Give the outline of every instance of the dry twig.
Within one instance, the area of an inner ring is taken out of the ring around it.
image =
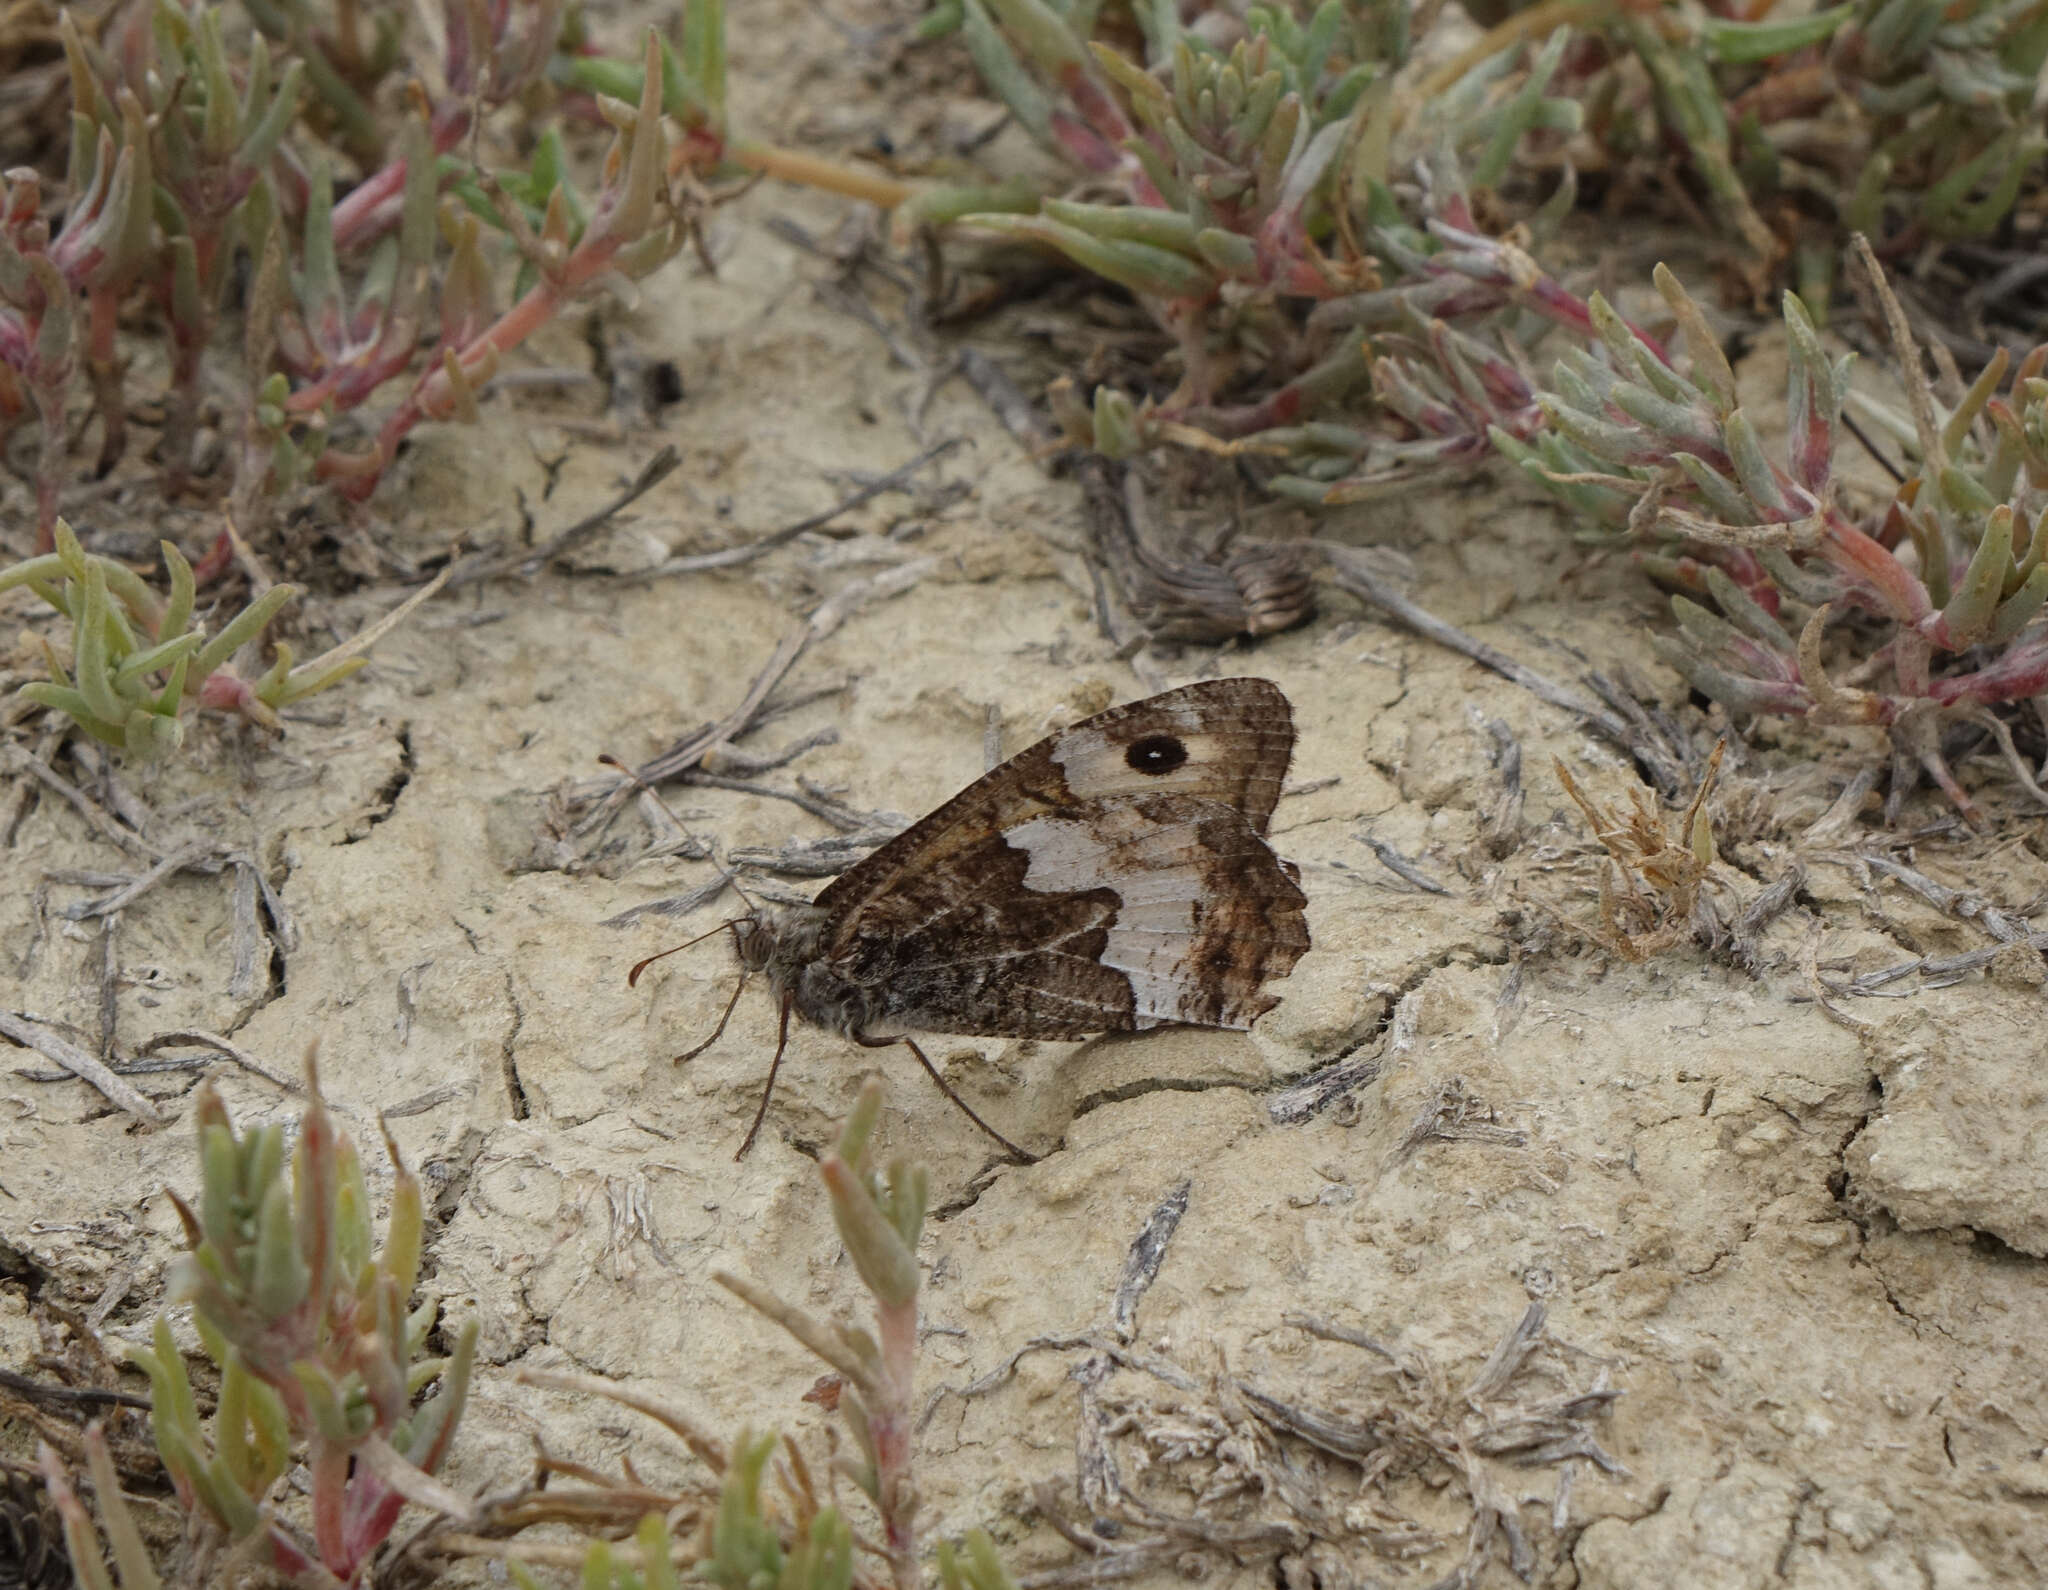
[[[94,1056],[13,1010],[0,1009],[0,1035],[49,1059],[74,1076],[94,1087],[110,1102],[152,1128],[165,1125],[165,1118],[151,1102]]]

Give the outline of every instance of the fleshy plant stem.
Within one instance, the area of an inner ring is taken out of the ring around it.
[[[881,1109],[881,1085],[872,1078],[864,1087],[833,1151],[823,1156],[819,1166],[842,1242],[876,1305],[876,1335],[819,1322],[749,1281],[720,1272],[714,1278],[780,1325],[846,1377],[839,1406],[852,1432],[859,1457],[842,1459],[840,1465],[874,1505],[881,1524],[895,1590],[922,1590],[915,1518],[919,1501],[913,1470],[914,1396],[918,1330],[917,1299],[921,1278],[915,1252],[929,1195],[929,1174],[923,1166],[898,1158],[880,1175],[869,1164],[868,1146]]]

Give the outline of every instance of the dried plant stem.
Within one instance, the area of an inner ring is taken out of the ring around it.
[[[355,1462],[384,1482],[391,1490],[413,1504],[438,1511],[461,1522],[473,1522],[477,1514],[477,1504],[470,1498],[416,1467],[382,1438],[372,1438],[355,1449]]]
[[[584,1542],[569,1543],[525,1540],[507,1541],[454,1532],[434,1535],[427,1548],[438,1557],[471,1558],[575,1570],[585,1567],[590,1549]],[[608,1548],[612,1561],[621,1567],[644,1572],[647,1559],[631,1539],[612,1543]],[[670,1558],[675,1567],[686,1569],[693,1565],[690,1555],[679,1549]]]
[[[85,1406],[111,1406],[147,1409],[152,1405],[148,1398],[131,1393],[95,1387],[74,1387],[55,1382],[39,1381],[9,1370],[0,1369],[0,1388],[32,1401]]]
[[[208,870],[206,864],[215,860],[221,848],[209,842],[196,842],[170,854],[147,871],[109,894],[95,900],[64,908],[58,914],[70,921],[107,916],[125,909],[150,890],[173,875],[187,869],[219,871],[217,864]]]
[[[8,772],[26,772],[66,800],[100,833],[120,847],[154,862],[162,860],[164,853],[141,836],[117,821],[87,795],[64,779],[42,761],[18,747],[8,747],[13,765]]]
[[[1987,708],[1979,707],[1965,716],[1988,729],[1995,737],[2015,779],[2037,802],[2048,806],[2048,792],[2036,780],[2016,746],[2011,731],[2007,725]]]
[[[1867,237],[1861,231],[1852,237],[1850,255],[1857,269],[1851,279],[1854,286],[1876,309],[1876,316],[1884,323],[1905,391],[1921,455],[1929,466],[1937,468],[1949,462],[1940,427],[1935,422],[1933,395],[1921,365],[1919,351],[1906,316],[1879,263]]]
[[[719,1270],[713,1272],[713,1280],[739,1297],[751,1307],[786,1330],[804,1346],[850,1381],[858,1384],[868,1379],[868,1369],[858,1356],[825,1327],[814,1321],[800,1309],[785,1302],[769,1290],[731,1272]]]
[[[906,202],[915,190],[907,183],[793,150],[747,141],[735,141],[725,148],[726,157],[746,169],[798,185],[841,194],[889,210]],[[679,157],[689,154],[686,145],[678,150]]]
[[[602,1377],[521,1369],[514,1376],[519,1383],[580,1396],[597,1396],[647,1415],[676,1435],[714,1474],[723,1475],[730,1460],[725,1442],[676,1409]]]
[[[136,1051],[139,1056],[148,1056],[166,1048],[203,1045],[217,1053],[183,1062],[187,1064],[207,1064],[217,1057],[223,1057],[240,1068],[269,1082],[289,1095],[304,1095],[305,1089],[301,1082],[282,1073],[220,1034],[205,1029],[183,1028],[155,1034]]]
[[[163,1126],[165,1118],[144,1096],[92,1055],[14,1012],[0,1009],[0,1036],[34,1050],[95,1088],[113,1104],[151,1127]]]
[[[907,463],[869,481],[831,507],[749,541],[710,552],[671,558],[648,572],[649,577],[693,573],[735,566],[749,562],[811,530],[818,529],[883,493],[905,489],[910,478],[927,465],[964,445],[963,437],[951,437],[931,445]]]
[[[783,679],[813,637],[809,626],[800,626],[787,633],[770,659],[750,685],[741,703],[724,719],[699,729],[628,773],[595,782],[572,793],[571,801],[589,810],[576,830],[580,835],[597,829],[638,789],[660,783],[698,765],[707,755],[730,739],[744,733],[775,686]]]
[[[1338,585],[1425,637],[1460,653],[1531,691],[1542,699],[1578,717],[1625,752],[1634,754],[1636,740],[1623,719],[1433,615],[1377,578],[1365,562],[1347,548],[1331,546],[1325,550]]]
[[[539,547],[523,551],[478,553],[454,568],[447,584],[452,589],[509,575],[530,578],[599,531],[617,515],[671,474],[681,463],[680,455],[673,445],[665,445],[616,496],[562,530]]]

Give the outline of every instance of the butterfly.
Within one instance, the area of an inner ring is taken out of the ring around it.
[[[712,931],[730,931],[742,974],[713,1034],[678,1062],[716,1043],[751,975],[765,975],[780,1005],[779,1038],[760,1106],[737,1156],[744,1156],[763,1122],[793,1016],[870,1048],[904,1044],[974,1124],[1023,1162],[1034,1158],[983,1121],[940,1076],[911,1032],[1065,1040],[1172,1025],[1244,1030],[1279,1001],[1262,986],[1287,975],[1310,945],[1297,869],[1274,853],[1266,837],[1296,740],[1290,704],[1280,688],[1265,679],[1237,677],[1195,683],[1103,712],[1051,735],[995,768],[841,875],[807,905],[758,907]],[[658,955],[632,968],[633,984]]]

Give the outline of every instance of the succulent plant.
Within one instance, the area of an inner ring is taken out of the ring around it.
[[[724,1271],[714,1278],[794,1336],[845,1378],[837,1403],[855,1440],[856,1456],[841,1467],[873,1505],[883,1525],[883,1544],[898,1590],[917,1590],[920,1583],[916,1527],[917,1493],[911,1475],[915,1411],[913,1396],[917,1348],[917,1299],[921,1281],[915,1252],[929,1200],[929,1171],[902,1158],[880,1173],[869,1159],[869,1146],[881,1109],[881,1084],[872,1080],[863,1089],[834,1146],[818,1163],[837,1227],[859,1277],[876,1304],[876,1333],[823,1324],[753,1283]]]
[[[196,1207],[173,1194],[191,1251],[172,1269],[170,1294],[192,1304],[202,1343],[222,1374],[218,1404],[210,1420],[200,1419],[182,1356],[160,1317],[152,1346],[132,1353],[150,1377],[156,1440],[181,1504],[232,1542],[258,1539],[258,1558],[305,1584],[351,1583],[391,1532],[408,1500],[464,1514],[469,1504],[431,1478],[445,1459],[463,1410],[475,1354],[476,1323],[462,1325],[446,1358],[423,1354],[440,1308],[432,1298],[414,1307],[424,1219],[420,1185],[385,1138],[395,1177],[384,1242],[375,1244],[359,1154],[319,1097],[316,1078],[288,1162],[284,1128],[272,1123],[237,1132],[212,1085],[203,1084],[196,1109],[203,1177]],[[301,1450],[310,1476],[310,1535],[289,1524],[267,1500],[272,1485]],[[429,1385],[437,1389],[424,1404],[413,1400]]]
[[[2040,793],[1992,706],[2026,701],[2048,690],[2048,573],[2040,524],[2048,499],[2048,346],[2014,365],[2002,351],[1947,405],[1936,401],[1916,346],[1866,244],[1860,253],[1888,319],[1911,414],[1883,416],[1914,468],[1885,502],[1861,516],[1844,507],[1835,462],[1849,359],[1829,357],[1800,298],[1787,293],[1783,311],[1789,351],[1787,438],[1774,458],[1737,402],[1733,374],[1684,288],[1661,267],[1656,280],[1685,333],[1693,370],[1684,377],[1594,295],[1595,345],[1568,350],[1554,368],[1554,389],[1536,399],[1552,428],[1533,444],[1496,431],[1495,444],[1595,524],[1649,541],[1651,570],[1693,592],[1672,599],[1680,633],[1655,639],[1660,653],[1704,693],[1739,715],[1760,713],[1884,727],[1894,747],[1893,811],[1924,771],[1967,816],[1977,812],[1940,749],[1941,723],[1961,714],[1992,727],[2022,783]],[[1823,649],[1829,625],[1840,621],[1856,656],[1831,668]]]
[[[819,1167],[841,1240],[875,1306],[875,1331],[823,1321],[750,1281],[722,1271],[714,1277],[768,1320],[780,1326],[834,1370],[832,1398],[852,1438],[853,1452],[835,1457],[833,1468],[865,1495],[882,1527],[879,1542],[858,1536],[840,1508],[820,1502],[799,1446],[768,1431],[745,1430],[728,1446],[696,1428],[680,1414],[591,1377],[530,1373],[521,1377],[534,1384],[607,1397],[654,1417],[672,1429],[719,1478],[717,1502],[693,1542],[677,1547],[658,1513],[642,1517],[631,1554],[598,1540],[579,1557],[583,1584],[613,1590],[649,1590],[682,1582],[677,1563],[688,1565],[688,1577],[737,1590],[871,1590],[884,1582],[899,1590],[922,1590],[916,1518],[918,1495],[913,1475],[919,1271],[915,1254],[930,1193],[926,1168],[901,1158],[878,1171],[868,1152],[881,1110],[881,1084],[871,1078]],[[936,1548],[941,1580],[948,1590],[1016,1590],[985,1533],[970,1534],[964,1562],[947,1543]],[[531,1496],[557,1498],[564,1509],[613,1512],[625,1489],[554,1487]],[[786,1507],[764,1493],[764,1481],[779,1450],[785,1460],[775,1465]],[[541,1581],[514,1555],[511,1572],[522,1588],[536,1590]],[[689,1509],[681,1502],[670,1510],[669,1524]],[[879,1578],[869,1559],[881,1558],[887,1579]],[[535,1517],[519,1498],[522,1521]]]
[[[184,1545],[195,1582],[210,1581],[224,1548],[309,1590],[356,1583],[410,1501],[466,1517],[471,1504],[433,1478],[448,1452],[465,1404],[478,1335],[473,1320],[459,1329],[448,1357],[424,1356],[439,1303],[410,1304],[418,1277],[424,1214],[420,1187],[386,1135],[394,1182],[384,1241],[375,1243],[368,1191],[356,1149],[325,1107],[309,1057],[309,1098],[293,1148],[277,1123],[237,1131],[210,1082],[202,1084],[196,1107],[201,1178],[196,1207],[172,1192],[190,1250],[171,1270],[170,1296],[191,1304],[200,1342],[220,1376],[213,1412],[202,1419],[184,1356],[161,1314],[148,1347],[130,1347],[130,1358],[149,1376],[154,1442],[188,1522]],[[79,1590],[155,1590],[163,1578],[118,1484],[104,1435],[96,1424],[86,1431],[85,1452],[101,1517],[98,1530],[47,1444],[40,1455],[48,1492],[60,1515]],[[289,1521],[271,1493],[296,1459],[309,1473],[310,1530]],[[114,1554],[111,1572],[99,1545],[102,1531]]]
[[[160,543],[171,587],[168,599],[158,597],[124,562],[85,552],[62,519],[54,524],[55,551],[0,569],[0,591],[23,586],[35,592],[72,623],[70,665],[45,643],[50,680],[21,686],[20,696],[65,714],[93,737],[145,763],[167,756],[183,744],[186,709],[193,707],[232,713],[270,730],[279,728],[279,710],[344,680],[367,664],[363,652],[374,640],[433,591],[424,590],[371,630],[309,662],[296,665],[290,646],[279,641],[273,665],[257,679],[242,678],[230,660],[301,593],[292,584],[273,585],[211,636],[194,624],[196,588],[193,568],[173,544]]]
[[[653,38],[630,74],[629,101],[585,100],[618,134],[594,196],[576,193],[558,131],[543,127],[526,167],[490,174],[452,155],[473,130],[477,112],[523,93],[549,69],[563,24],[558,0],[472,9],[450,3],[438,87],[395,114],[372,107],[372,90],[397,62],[394,13],[340,5],[330,18],[310,0],[251,0],[252,30],[231,28],[219,6],[152,0],[95,44],[67,16],[62,27],[73,107],[73,139],[63,224],[53,228],[33,172],[9,172],[0,206],[0,419],[32,411],[40,428],[37,551],[49,551],[68,476],[66,406],[81,374],[88,375],[103,436],[96,471],[111,470],[126,448],[126,391],[114,339],[121,309],[139,293],[151,300],[170,357],[160,452],[168,489],[181,492],[192,475],[203,366],[223,355],[223,310],[244,261],[253,267],[240,337],[241,413],[228,496],[232,517],[254,537],[267,499],[307,478],[365,497],[417,423],[467,414],[498,359],[574,301],[652,271],[688,242],[692,218],[673,180],[660,104],[673,75]],[[716,34],[719,48],[699,53],[695,93],[722,104],[722,11],[698,5],[689,37]],[[405,392],[364,451],[337,442],[336,425],[398,382]],[[500,312],[494,256],[509,252],[516,264],[515,302]],[[368,170],[337,202],[332,173],[342,162]]]

